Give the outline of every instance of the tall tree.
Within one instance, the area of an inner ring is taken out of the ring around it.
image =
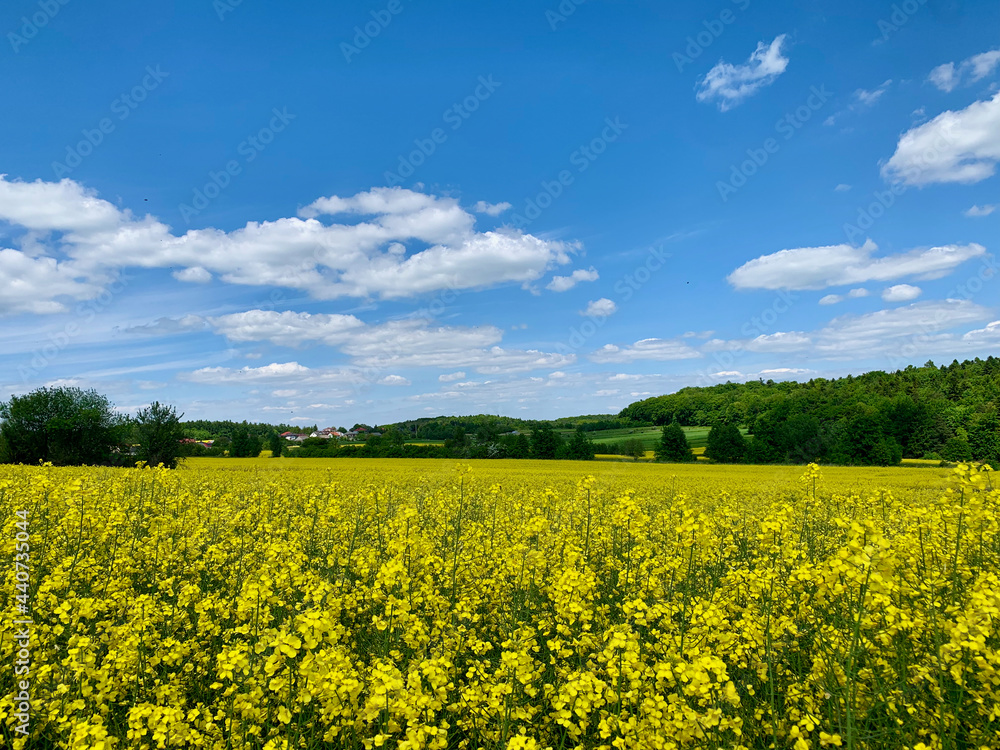
[[[124,447],[128,419],[116,412],[107,398],[93,390],[65,387],[38,389],[24,396],[12,396],[9,402],[0,403],[0,428],[5,446],[5,462],[26,463],[50,462],[56,465],[105,465],[126,463]]]
[[[268,441],[268,447],[271,453],[271,457],[277,458],[283,455],[285,444],[284,440],[277,431],[273,431],[269,436]]]
[[[737,426],[732,424],[719,424],[712,427],[708,435],[705,455],[714,461],[722,463],[742,463],[746,456],[746,441]]]
[[[531,457],[538,459],[556,459],[558,451],[563,442],[562,437],[557,433],[548,424],[543,424],[532,432],[531,441]]]
[[[136,458],[150,466],[157,466],[161,464],[168,468],[176,468],[181,449],[181,440],[184,436],[183,430],[180,424],[180,419],[183,415],[178,416],[174,407],[153,402],[150,406],[139,410],[133,423],[135,437],[138,443]]]
[[[656,460],[663,462],[691,462],[696,460],[691,450],[685,434],[679,422],[675,421],[663,426],[660,441],[655,452]]]

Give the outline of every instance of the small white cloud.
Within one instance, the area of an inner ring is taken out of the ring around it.
[[[546,287],[549,291],[560,292],[567,291],[582,282],[590,282],[595,281],[599,278],[599,274],[593,266],[588,269],[578,269],[574,271],[568,276],[555,276]]]
[[[888,89],[892,83],[892,79],[888,79],[874,90],[858,89],[854,92],[855,99],[862,105],[870,107],[876,103]]]
[[[466,373],[463,371],[459,371],[448,374],[443,374],[438,377],[439,382],[452,382],[461,380],[466,377]]]
[[[199,266],[196,266],[173,272],[173,277],[179,281],[191,283],[208,283],[213,279],[212,274],[204,268]]]
[[[566,378],[566,373],[561,371],[555,371],[550,373],[548,377],[551,379],[562,379]]]
[[[611,315],[617,311],[617,306],[615,302],[607,298],[601,298],[589,302],[585,310],[581,311],[579,314],[590,317],[606,317]]]
[[[881,295],[883,300],[889,302],[904,302],[913,300],[920,296],[923,291],[918,287],[906,284],[900,284],[886,288]]]
[[[497,216],[513,207],[509,202],[502,202],[494,204],[483,201],[479,201],[474,205],[473,210],[477,213],[486,214],[492,216]]]
[[[833,189],[837,192],[846,192],[851,190],[852,186],[844,183],[840,183]]]
[[[745,99],[771,83],[786,70],[789,60],[781,54],[786,35],[782,34],[777,37],[769,44],[761,41],[746,63],[735,65],[721,61],[712,68],[700,82],[700,89],[695,97],[702,102],[717,101],[720,111],[727,111],[736,106]]]
[[[819,300],[819,305],[831,305],[839,303],[843,301],[844,297],[841,295],[834,294],[830,294],[823,297]]]
[[[642,378],[642,376],[637,374],[618,373],[613,375],[608,378],[611,381],[631,381],[638,380]]]
[[[411,385],[411,381],[401,376],[393,374],[383,377],[377,382],[382,385],[393,386],[406,386]]]
[[[961,83],[972,84],[990,75],[1000,64],[1000,48],[969,57],[958,64],[950,62],[935,67],[928,76],[928,81],[944,92],[951,92]]]
[[[954,62],[950,62],[933,68],[928,76],[928,80],[941,90],[947,92],[952,91],[958,83],[958,79]]]
[[[998,208],[998,204],[985,204],[981,206],[975,205],[963,212],[966,217],[983,217],[991,214]]]
[[[868,297],[871,293],[865,288],[856,288],[852,289],[848,292],[848,296],[852,298],[861,298]]]

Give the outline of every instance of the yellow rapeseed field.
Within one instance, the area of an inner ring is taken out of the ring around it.
[[[193,460],[179,470],[0,467],[3,579],[0,642],[0,745],[18,748],[632,748],[1000,748],[1000,545],[997,490],[990,474],[965,465],[956,469],[854,469],[506,461],[473,463],[387,460]],[[17,622],[24,597],[30,602],[30,716],[27,738],[18,732]],[[14,558],[26,534],[30,540],[30,582],[19,600]]]

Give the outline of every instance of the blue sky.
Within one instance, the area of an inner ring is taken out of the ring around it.
[[[97,388],[127,412],[156,400],[175,404],[190,417],[333,425],[480,412],[535,418],[614,412],[640,397],[732,380],[824,377],[996,354],[1000,340],[996,261],[1000,236],[1000,5],[986,2],[598,2],[469,3],[393,0],[344,5],[207,0],[124,7],[73,0],[11,1],[2,11],[0,157],[0,395],[55,383]]]

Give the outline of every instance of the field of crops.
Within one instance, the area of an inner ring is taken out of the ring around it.
[[[915,470],[509,461],[485,461],[467,465],[426,460],[200,459],[174,471],[0,466],[0,516],[4,565],[0,643],[0,746],[41,748],[790,748],[1000,748],[1000,531],[993,477],[972,468]],[[19,734],[14,665],[22,647],[13,622],[30,616],[30,740]],[[30,580],[19,600],[14,557],[26,537],[30,546]]]

